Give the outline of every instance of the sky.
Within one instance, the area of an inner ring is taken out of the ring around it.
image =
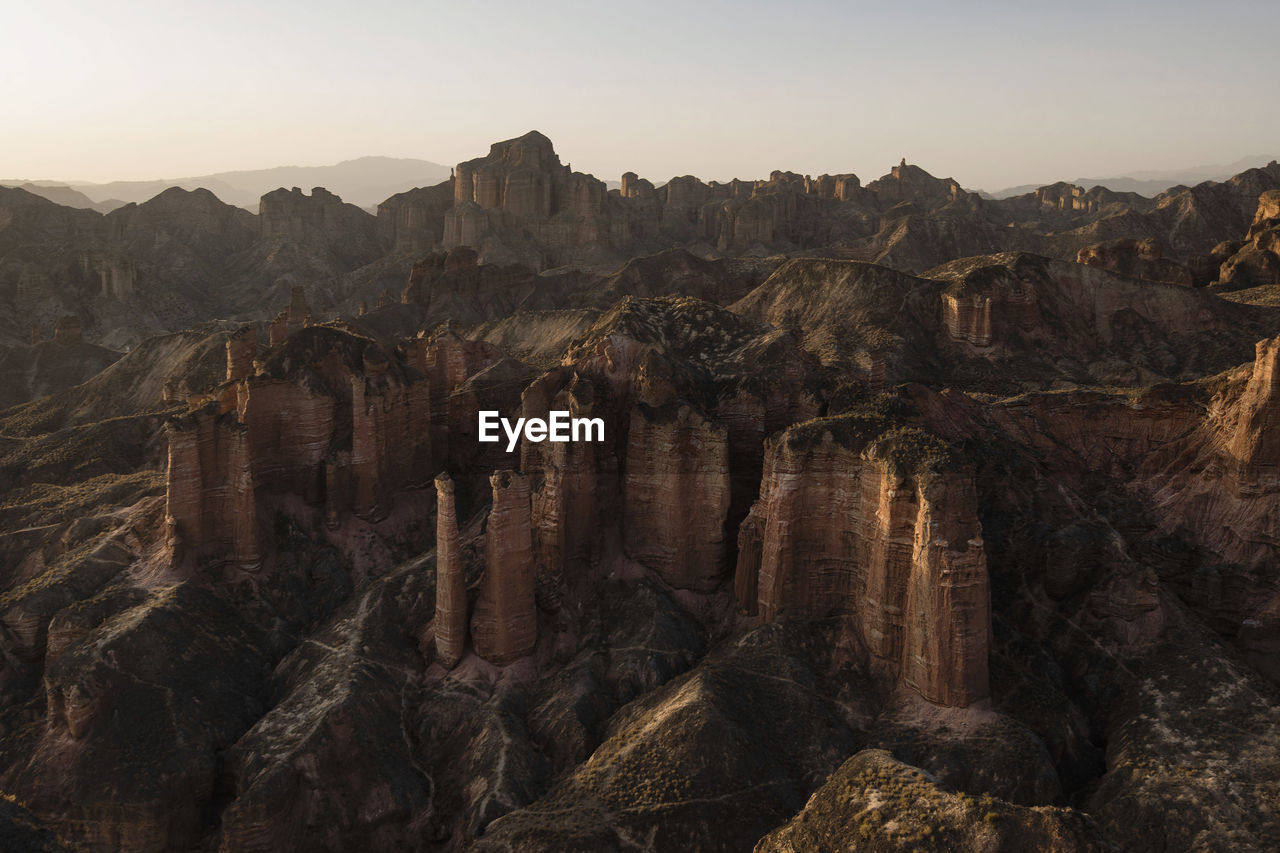
[[[538,129],[551,138],[562,161],[611,181],[629,169],[658,182],[682,173],[717,180],[764,177],[775,168],[812,174],[854,172],[868,182],[903,158],[975,189],[1221,163],[1280,149],[1273,1],[1135,2],[765,2],[706,0],[623,2],[401,2],[390,0],[223,0],[219,2],[46,0],[0,5],[0,116],[0,177],[97,181],[167,178],[286,165],[323,165],[366,155],[416,157],[450,165],[486,153],[490,143]]]

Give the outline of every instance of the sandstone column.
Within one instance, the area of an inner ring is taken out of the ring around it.
[[[467,628],[467,602],[465,582],[462,566],[456,514],[453,482],[447,473],[442,473],[435,478],[437,498],[436,565],[437,569],[435,617],[434,622],[437,655],[444,666],[451,668],[459,661],[464,652]]]
[[[529,480],[527,476],[508,470],[494,472],[490,479],[493,497],[486,530],[486,564],[484,580],[472,623],[472,633],[477,654],[494,664],[506,664],[531,653],[535,646],[537,629],[534,591]]]

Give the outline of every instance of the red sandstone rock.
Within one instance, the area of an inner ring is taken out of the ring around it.
[[[476,652],[480,657],[499,665],[508,664],[531,653],[537,640],[537,627],[530,515],[530,489],[528,477],[511,471],[497,471],[491,477],[493,500],[486,528],[485,545],[486,565],[483,584],[471,625]]]
[[[169,448],[166,515],[173,520],[173,531],[177,538],[178,557],[199,562],[228,562],[250,567],[259,561],[254,490],[248,430],[232,414],[218,414],[214,405],[170,423],[168,430]]]
[[[437,657],[445,667],[452,667],[460,660],[465,650],[467,626],[467,593],[462,565],[454,496],[454,484],[447,473],[442,473],[435,478],[437,497],[436,557],[436,596],[434,626]]]
[[[672,403],[657,409],[640,402],[632,414],[628,438],[623,500],[625,545],[629,556],[658,573],[671,586],[705,592],[713,590],[723,578],[726,558],[724,525],[730,502],[729,449],[727,431],[704,418],[690,406]]]
[[[858,615],[864,642],[873,655],[895,667],[903,681],[927,699],[943,705],[966,706],[988,696],[989,590],[973,476],[959,469],[903,471],[895,458],[897,439],[889,438],[861,452],[832,434],[841,427],[816,421],[800,430],[789,430],[770,442],[760,497],[741,533],[736,589],[740,609],[750,612],[751,571],[757,566],[758,613],[761,619],[814,618],[841,613]]]

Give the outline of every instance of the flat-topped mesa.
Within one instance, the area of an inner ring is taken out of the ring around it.
[[[440,473],[435,480],[437,499],[436,553],[436,597],[434,623],[435,644],[437,657],[445,668],[452,668],[464,654],[467,636],[467,595],[465,577],[462,565],[453,481],[447,473]]]
[[[175,562],[192,562],[200,564],[235,564],[245,567],[256,566],[260,558],[256,530],[256,509],[248,431],[234,413],[220,413],[215,402],[172,421],[166,427],[169,441],[166,500],[169,546]]]
[[[1256,348],[1256,356],[1250,378],[1238,403],[1238,417],[1226,445],[1226,451],[1234,465],[1237,484],[1243,490],[1270,493],[1280,491],[1280,370],[1276,364],[1280,359],[1280,337],[1258,341]]]
[[[252,375],[254,362],[257,356],[257,332],[255,326],[246,326],[233,334],[226,340],[226,350],[227,360],[225,382],[234,382]]]
[[[922,168],[906,162],[905,157],[899,164],[891,169],[890,173],[867,185],[866,189],[875,197],[881,207],[888,208],[903,202],[921,203],[931,206],[952,201],[967,201],[975,205],[981,205],[981,199],[975,194],[966,192],[954,179],[935,177]]]
[[[472,201],[486,209],[501,207],[509,201],[514,201],[516,208],[523,209],[528,206],[545,210],[544,216],[550,214],[550,184],[529,183],[530,179],[549,177],[552,172],[567,171],[555,153],[552,141],[538,131],[531,131],[524,136],[491,144],[489,155],[458,164],[455,170],[454,191],[454,203]],[[515,199],[511,198],[510,189],[515,189]]]
[[[727,429],[709,421],[692,407],[677,401],[655,408],[640,402],[632,412],[627,441],[626,470],[624,482],[624,541],[627,554],[677,588],[710,593],[724,578],[727,552],[724,527],[730,503],[729,443]]]
[[[1083,204],[1084,188],[1076,185],[1061,182],[1037,188],[1034,193],[1035,199],[1041,206],[1059,210],[1082,210]]]
[[[989,595],[987,571],[972,473],[959,467],[953,452],[937,438],[913,429],[893,431],[887,420],[863,414],[820,419],[790,428],[769,442],[760,496],[740,531],[735,593],[739,609],[769,622],[781,618],[807,619],[855,613],[867,649],[926,699],[944,705],[965,706],[988,696]]]
[[[471,624],[474,646],[478,655],[491,663],[505,665],[532,653],[537,639],[537,626],[532,548],[529,477],[509,470],[494,472],[490,479],[493,496],[492,505],[486,526],[484,579]]]
[[[541,266],[540,254],[528,252],[528,238],[557,254],[630,243],[631,229],[625,226],[626,216],[619,210],[615,229],[607,187],[602,181],[561,164],[549,139],[534,130],[522,137],[494,144],[486,157],[460,163],[455,170],[453,205],[444,215],[442,245],[447,248],[465,245],[480,247],[492,232],[501,244],[504,237],[516,236],[516,243],[505,248]]]

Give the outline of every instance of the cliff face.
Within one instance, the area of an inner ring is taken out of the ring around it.
[[[169,544],[175,551],[175,558],[202,563],[230,562],[248,567],[255,566],[260,556],[248,430],[234,415],[219,413],[215,403],[170,423],[166,510],[169,527]]]
[[[1231,244],[1233,251],[1221,263],[1218,273],[1218,280],[1224,287],[1232,289],[1280,283],[1280,189],[1274,189],[1260,194],[1256,211],[1243,242]]]
[[[419,485],[431,469],[433,460],[429,427],[430,422],[429,385],[424,382],[402,384],[388,378],[386,355],[366,352],[363,375],[352,376],[352,437],[351,468],[354,479],[354,508],[357,515],[370,518],[385,516],[394,491],[409,485]]]
[[[1158,240],[1153,239],[1139,240],[1130,238],[1111,241],[1085,247],[1078,252],[1076,260],[1080,263],[1100,267],[1131,278],[1153,281],[1158,281],[1190,286],[1194,283],[1191,269],[1161,256],[1163,251]]]
[[[253,540],[256,494],[297,495],[310,504],[323,507],[331,529],[348,513],[374,520],[384,517],[396,492],[424,483],[433,471],[428,382],[390,359],[376,344],[329,327],[308,328],[269,351],[261,361],[252,360],[252,328],[227,340],[228,380],[208,395],[191,398],[194,411],[170,427],[168,494],[174,542],[182,545],[176,559],[199,563],[223,561],[252,564],[259,555]]]
[[[429,250],[441,244],[443,237],[443,219],[446,212],[453,204],[453,181],[447,181],[432,187],[418,188],[394,195],[379,204],[377,210],[377,229],[382,245],[397,253],[415,253]]]
[[[537,619],[534,591],[534,573],[530,516],[530,491],[528,477],[511,471],[497,471],[490,477],[493,499],[485,534],[485,571],[483,584],[471,625],[476,651],[479,656],[495,664],[508,664],[533,652],[537,639]]]
[[[321,187],[314,188],[309,196],[295,186],[290,191],[280,188],[261,197],[259,209],[259,219],[262,239],[308,245],[337,256],[350,269],[375,260],[381,253],[375,217],[353,205],[344,203],[339,197]]]
[[[1151,493],[1160,513],[1162,530],[1189,530],[1199,543],[1226,564],[1235,564],[1256,577],[1248,582],[1245,609],[1270,610],[1258,600],[1273,578],[1278,557],[1275,533],[1280,520],[1280,383],[1276,366],[1280,360],[1280,337],[1258,341],[1255,361],[1246,376],[1226,387],[1210,401],[1199,426],[1148,459],[1139,471],[1139,485]],[[1217,596],[1234,594],[1225,585]]]
[[[553,611],[563,589],[581,589],[590,578],[589,571],[600,540],[600,522],[615,512],[617,500],[610,487],[617,479],[610,476],[609,449],[590,442],[540,443],[524,440],[521,445],[521,468],[531,476],[533,542],[539,603]],[[522,397],[521,416],[545,418],[552,409],[569,411],[572,417],[591,418],[595,413],[594,388],[588,380],[565,369],[551,371],[529,385]]]
[[[641,402],[632,413],[627,443],[623,525],[627,552],[636,560],[657,572],[666,582],[676,587],[710,593],[722,580],[727,557],[725,523],[730,503],[729,451],[727,430],[710,422],[687,405],[671,404],[657,410]]]
[[[919,484],[919,511],[915,521],[911,568],[903,601],[903,634],[902,679],[925,697],[944,705],[962,707],[989,697],[988,660],[991,624],[990,597],[986,555],[977,513],[978,501],[972,478],[942,476]]]
[[[760,620],[811,619],[836,614],[856,614],[866,648],[896,671],[903,682],[934,703],[963,707],[988,697],[987,665],[990,613],[987,571],[972,475],[959,470],[904,472],[901,455],[916,452],[910,438],[886,438],[864,449],[846,431],[863,426],[836,418],[791,429],[770,442],[760,496],[743,526],[735,587],[741,608],[750,612],[753,587]]]

